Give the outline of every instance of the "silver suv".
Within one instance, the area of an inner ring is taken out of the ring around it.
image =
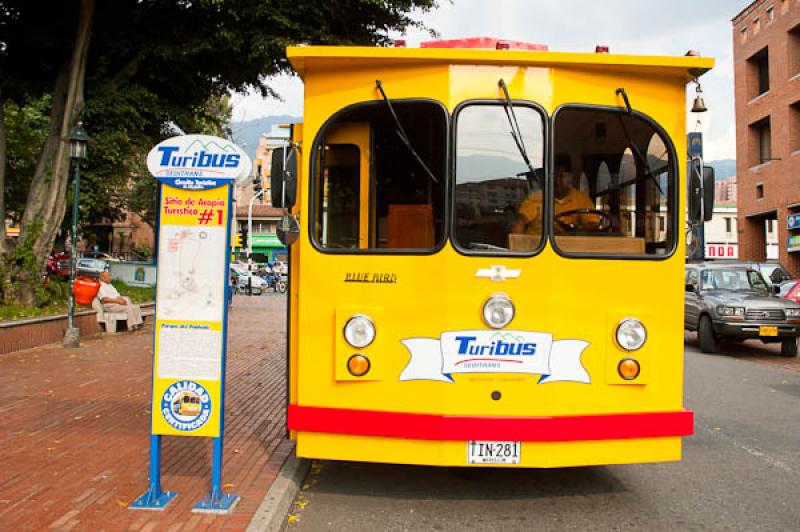
[[[756,338],[765,343],[781,343],[781,355],[793,357],[797,356],[798,346],[797,338],[800,334],[800,304],[779,298],[769,286],[759,271],[745,266],[719,263],[709,264],[687,264],[685,282],[685,329],[697,331],[701,350],[707,353],[719,352],[719,339],[726,338],[737,340]]]

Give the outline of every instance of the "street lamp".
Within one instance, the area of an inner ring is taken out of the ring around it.
[[[73,290],[76,272],[77,254],[77,234],[80,182],[80,164],[87,159],[87,147],[89,136],[79,120],[70,130],[67,138],[70,144],[70,159],[73,165],[74,175],[73,201],[72,211],[70,277],[69,290],[69,302],[68,325],[63,340],[63,347],[79,347],[80,329],[74,326],[74,317],[75,303]]]

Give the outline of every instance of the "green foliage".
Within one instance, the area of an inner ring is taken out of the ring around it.
[[[153,302],[155,299],[155,287],[148,287],[130,286],[119,280],[115,280],[111,282],[117,289],[121,296],[126,296],[130,298],[133,303],[140,303]]]
[[[6,102],[4,108],[7,133],[7,171],[5,196],[7,216],[15,222],[19,221],[23,211],[31,181],[40,151],[44,143],[49,125],[49,110],[51,99],[49,93],[34,99],[25,99],[20,103]]]
[[[15,299],[16,293],[16,283],[23,282],[33,287],[35,302],[35,306],[40,306],[46,304],[48,300],[48,294],[45,288],[38,280],[41,274],[38,266],[39,262],[33,250],[35,240],[41,231],[42,225],[37,219],[31,226],[25,237],[20,239],[14,249],[1,257],[0,266],[3,281],[2,290],[4,303],[9,303]]]

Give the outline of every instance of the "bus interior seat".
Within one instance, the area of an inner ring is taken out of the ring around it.
[[[412,249],[430,249],[434,247],[435,236],[432,204],[390,204],[388,211],[387,247],[397,249],[407,248]]]

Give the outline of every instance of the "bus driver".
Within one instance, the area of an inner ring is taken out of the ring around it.
[[[578,229],[595,230],[599,228],[599,216],[595,214],[573,214],[559,215],[577,210],[596,210],[594,203],[588,195],[574,186],[569,157],[558,157],[555,164],[554,181],[554,217],[559,223],[554,224],[556,232],[563,232],[566,226]],[[540,234],[542,221],[542,189],[530,193],[526,199],[522,201],[518,209],[517,219],[512,228],[512,233]]]

